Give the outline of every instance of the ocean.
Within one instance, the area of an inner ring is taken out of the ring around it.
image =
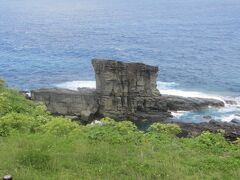
[[[229,99],[234,100],[236,104],[226,104],[226,108],[216,109],[212,108],[199,112],[174,112],[175,117],[181,120],[189,122],[199,122],[206,121],[206,116],[210,116],[216,120],[229,121],[233,119],[240,119],[240,9],[240,0],[107,0],[0,0],[0,78],[4,79],[10,87],[25,90],[47,87],[60,87],[72,89],[79,87],[95,87],[95,81],[94,73],[91,63],[91,58],[102,58],[113,59],[131,62],[141,62],[159,67],[158,86],[161,93],[172,94],[193,97],[202,97],[217,98],[225,101]]]

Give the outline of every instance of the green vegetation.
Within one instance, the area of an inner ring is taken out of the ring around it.
[[[128,121],[116,122],[109,118],[102,119],[100,124],[96,124],[84,126],[61,117],[54,117],[50,115],[42,104],[35,104],[21,96],[16,91],[5,88],[4,83],[0,80],[0,177],[6,174],[10,174],[16,179],[113,179],[238,179],[240,175],[240,139],[233,143],[229,143],[223,138],[222,133],[214,134],[206,132],[195,138],[177,138],[176,136],[181,130],[177,125],[171,124],[163,124],[155,123],[145,132],[139,131],[134,124]]]

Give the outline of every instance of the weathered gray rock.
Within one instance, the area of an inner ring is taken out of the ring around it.
[[[73,91],[64,89],[56,89],[58,88],[36,90],[32,91],[32,99],[38,101],[43,101],[46,105],[49,111],[54,114],[58,114],[70,116],[76,116],[83,120],[88,121],[106,116],[119,120],[126,119],[130,119],[134,121],[146,120],[151,121],[157,121],[167,119],[172,116],[169,111],[180,111],[198,110],[212,106],[219,107],[224,106],[224,102],[214,99],[186,98],[177,96],[161,95],[157,88],[156,80],[157,80],[158,67],[147,65],[140,63],[126,63],[118,61],[93,59],[92,62],[96,75],[96,90],[87,88],[81,88],[77,91]]]
[[[240,119],[235,119],[237,118],[233,119],[232,118],[231,123],[232,123],[240,125]]]
[[[162,100],[160,93],[157,88],[156,79],[157,79],[158,67],[151,66],[140,63],[126,63],[118,61],[108,60],[103,60],[93,59],[92,62],[95,71],[96,77],[96,90],[98,94],[100,107],[98,112],[104,115],[102,116],[108,116],[121,119],[132,117],[136,116],[138,112],[142,112],[142,116],[148,117],[147,116],[153,113],[158,112],[158,118],[161,118],[164,111],[164,119],[166,114],[170,115],[167,111],[167,106],[166,102]]]
[[[225,99],[225,103],[231,105],[237,105],[237,102],[236,101],[227,99],[226,101]]]
[[[209,122],[197,123],[189,123],[173,122],[176,123],[181,127],[182,131],[182,133],[178,136],[183,137],[192,137],[200,135],[201,133],[205,131],[209,131],[213,133],[217,133],[222,130],[224,130],[224,135],[226,139],[233,141],[240,137],[240,126],[225,122],[210,120]]]
[[[94,89],[83,88],[78,90],[79,91],[75,91],[64,89],[52,88],[50,89],[43,89],[35,90],[31,91],[31,95],[33,100],[37,101],[41,101],[45,103],[49,111],[54,114],[63,115],[77,116],[83,120],[90,120],[95,113],[97,112],[98,108],[96,93]]]
[[[224,107],[224,102],[219,100],[214,99],[198,98],[183,97],[177,96],[167,95],[163,95],[167,104],[167,106],[170,111],[192,111],[204,109],[210,107]]]
[[[125,63],[120,61],[108,60],[97,59],[93,59],[92,62],[95,71],[96,77],[96,88],[97,92],[103,96],[107,96],[111,95],[122,96],[134,95],[143,97],[144,96],[148,96],[150,97],[155,96],[159,96],[160,94],[157,88],[156,80],[157,80],[158,67],[147,65],[140,63]]]

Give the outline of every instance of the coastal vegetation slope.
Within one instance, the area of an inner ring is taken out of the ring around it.
[[[11,174],[14,179],[127,179],[238,179],[240,176],[240,140],[232,142],[226,141],[223,136],[223,131],[219,130],[219,133],[213,134],[209,132],[204,132],[200,135],[194,138],[180,138],[175,136],[182,131],[177,125],[156,123],[152,124],[146,132],[141,131],[129,120],[118,122],[108,118],[104,118],[94,124],[84,125],[66,118],[53,116],[48,112],[43,104],[33,102],[20,95],[18,91],[10,89],[5,86],[4,81],[0,81],[0,172],[0,176]]]

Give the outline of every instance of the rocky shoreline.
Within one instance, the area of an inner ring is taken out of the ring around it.
[[[65,89],[55,88],[40,89],[31,91],[31,99],[35,101],[41,101],[45,103],[49,111],[53,114],[73,117],[73,119],[79,119],[85,123],[89,123],[97,119],[104,117],[110,117],[119,120],[131,120],[136,123],[139,127],[143,127],[148,124],[155,122],[171,123],[171,111],[196,111],[208,108],[209,107],[224,107],[224,102],[216,99],[192,98],[168,95],[162,95],[157,88],[157,84],[156,82],[158,71],[158,67],[147,65],[140,63],[128,63],[111,60],[93,59],[92,62],[96,78],[96,89],[84,88],[79,88],[78,91],[74,91]],[[196,124],[192,123],[173,122],[179,124],[183,131],[184,132],[180,135],[184,137],[194,136],[204,131],[208,130],[212,132],[216,132],[220,129],[226,130],[225,131],[226,138],[233,140],[240,136],[240,126],[238,122],[234,123],[225,123],[214,121],[208,121],[210,122]]]

